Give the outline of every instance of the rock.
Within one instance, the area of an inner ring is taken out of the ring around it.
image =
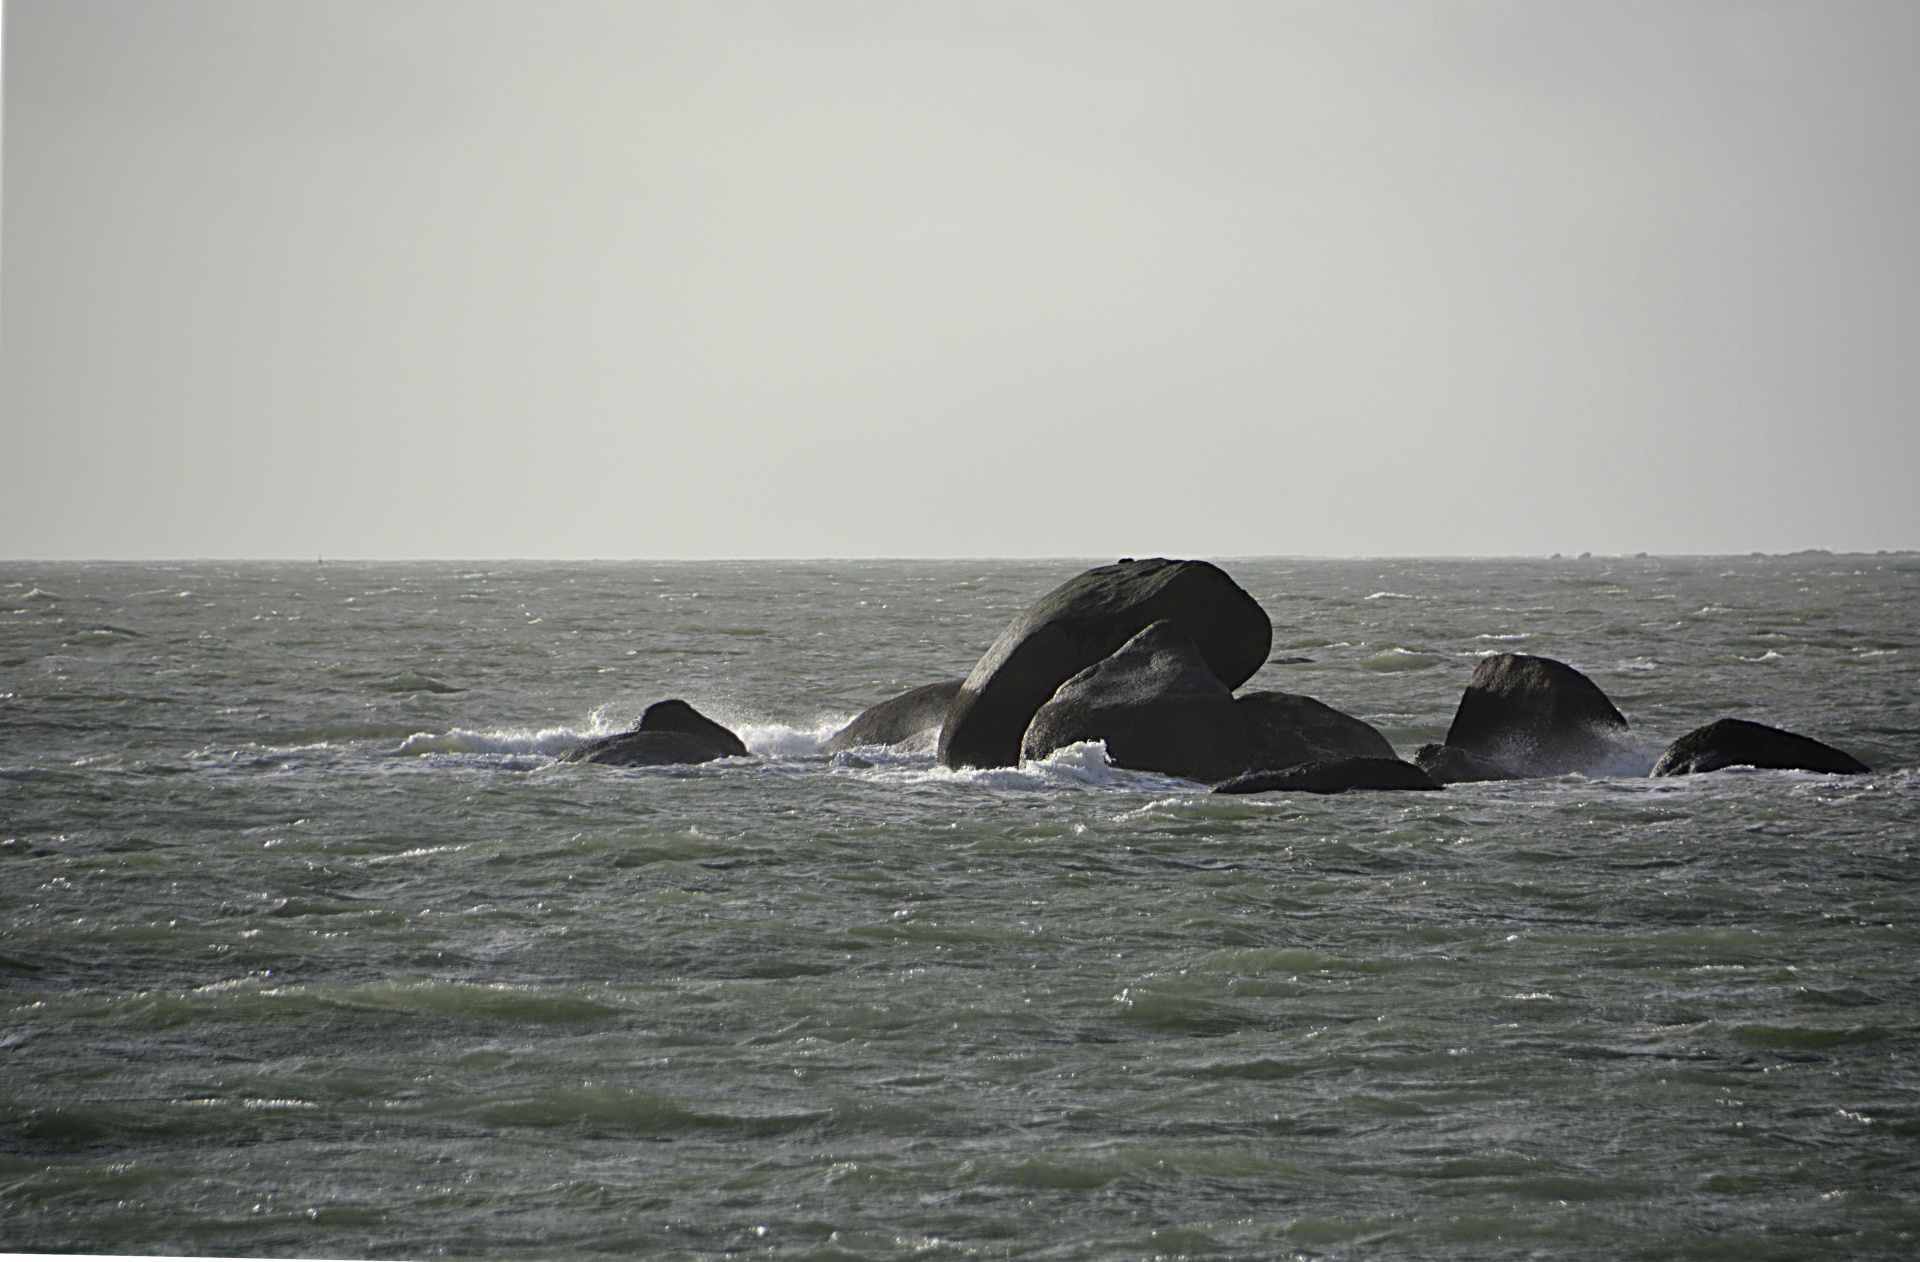
[[[619,766],[643,766],[704,763],[728,756],[725,752],[697,737],[683,732],[634,730],[585,742],[560,756],[561,762],[583,762]]]
[[[865,710],[837,733],[823,747],[822,753],[835,753],[861,746],[901,744],[923,734],[940,730],[963,681],[956,679],[919,687]]]
[[[695,737],[718,749],[723,756],[747,756],[748,749],[734,732],[699,712],[684,700],[671,699],[658,702],[648,707],[634,730],[638,732],[678,732]]]
[[[671,699],[650,705],[633,730],[588,741],[564,753],[558,761],[627,766],[640,766],[700,763],[731,756],[746,756],[748,751],[736,733],[700,713],[683,700]]]
[[[1034,715],[1022,741],[1021,757],[1036,760],[1077,741],[1105,741],[1108,759],[1116,766],[1212,782],[1241,774],[1247,767],[1247,747],[1242,718],[1229,689],[1218,679],[1188,634],[1171,620],[1158,620],[1131,638],[1114,653],[1068,679]]]
[[[1332,794],[1356,790],[1438,790],[1442,787],[1416,766],[1395,758],[1347,757],[1316,760],[1280,770],[1257,771],[1216,785],[1213,792],[1235,794],[1286,791]]]
[[[1254,692],[1241,695],[1236,702],[1244,721],[1248,747],[1248,768],[1254,771],[1280,769],[1315,760],[1352,757],[1393,759],[1397,756],[1390,743],[1372,726],[1306,695],[1277,692]]]
[[[1838,774],[1865,774],[1871,768],[1840,750],[1813,739],[1770,726],[1739,719],[1722,719],[1685,735],[1671,745],[1656,763],[1652,775],[1662,777],[1705,773],[1733,766],[1748,766],[1762,769],[1801,770]]]
[[[1510,780],[1522,778],[1519,774],[1455,747],[1443,744],[1429,743],[1418,748],[1410,760],[1438,784]]]
[[[1576,669],[1551,659],[1519,654],[1500,654],[1482,660],[1464,693],[1444,743],[1522,775],[1549,776],[1575,772],[1607,774],[1633,758],[1628,723],[1596,684]],[[1636,775],[1645,773],[1646,762],[1641,760]]]
[[[1272,624],[1257,602],[1219,568],[1204,561],[1128,560],[1087,571],[1050,592],[1009,624],[963,682],[942,728],[938,745],[939,761],[950,767],[1012,766],[1020,758],[1023,736],[1036,712],[1073,676],[1106,658],[1155,621],[1171,620],[1190,638],[1214,675],[1231,691],[1260,669],[1271,648]]]

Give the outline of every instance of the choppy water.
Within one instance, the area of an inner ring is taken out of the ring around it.
[[[1878,769],[1858,779],[1737,771],[1678,781],[1577,779],[1462,786],[1437,794],[1214,798],[1178,781],[1112,772],[1082,749],[1025,770],[949,775],[924,756],[810,758],[837,720],[907,687],[964,673],[1009,616],[1082,563],[0,565],[0,1245],[11,1249],[398,1257],[443,1253],[821,1257],[1910,1257],[1920,1252],[1920,557],[1821,557],[1622,561],[1225,563],[1274,615],[1278,656],[1251,686],[1305,691],[1374,722],[1403,750],[1441,736],[1478,654],[1514,648],[1570,660],[1606,688],[1651,747],[1723,714],[1772,721],[1841,745]],[[743,730],[756,759],[652,771],[554,764],[554,751],[679,695]]]

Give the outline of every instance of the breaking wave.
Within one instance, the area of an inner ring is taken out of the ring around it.
[[[404,755],[446,754],[541,755],[557,756],[573,746],[594,737],[611,734],[611,726],[597,725],[586,728],[558,727],[537,729],[519,728],[480,730],[456,728],[441,733],[419,732],[406,737],[395,752]]]
[[[741,722],[732,726],[752,755],[749,765],[794,772],[821,769],[895,782],[943,782],[997,789],[1040,790],[1067,788],[1107,788],[1165,793],[1193,791],[1197,784],[1173,776],[1122,769],[1111,764],[1103,742],[1081,742],[1061,748],[1044,759],[1023,761],[1016,767],[950,769],[936,762],[935,732],[896,746],[869,746],[825,756],[821,749],[847,721],[842,717],[807,727],[768,722]],[[553,759],[583,741],[622,730],[596,715],[589,725],[477,730],[465,728],[411,734],[393,752],[399,755],[468,756],[491,761],[503,756]],[[726,764],[737,768],[749,760],[733,759],[698,766],[718,771]]]

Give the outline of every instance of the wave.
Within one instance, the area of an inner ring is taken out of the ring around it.
[[[1133,771],[1112,765],[1103,742],[1084,742],[1063,747],[1042,759],[1025,761],[1014,767],[952,769],[936,762],[933,733],[903,745],[863,747],[826,756],[820,750],[848,719],[835,718],[806,727],[779,723],[736,722],[731,726],[763,769],[796,772],[811,768],[897,783],[950,783],[1000,789],[1112,788],[1157,793],[1194,792],[1195,782],[1161,774]],[[407,737],[393,753],[401,755],[463,755],[494,760],[501,755],[553,759],[579,743],[618,730],[597,713],[587,727],[511,728],[480,730],[457,728],[442,732],[418,732]],[[740,766],[743,760],[731,759],[700,766],[715,771]]]
[[[951,769],[935,764],[925,767],[923,774],[932,779],[1004,789],[1113,788],[1160,793],[1204,791],[1196,782],[1162,774],[1128,770],[1112,765],[1102,740],[1070,744],[1039,760],[1023,761],[1017,767],[982,769]]]
[[[730,725],[751,753],[766,758],[792,758],[818,754],[823,746],[853,718],[852,714],[805,728],[776,723],[742,722]]]
[[[584,729],[568,727],[495,729],[482,731],[457,727],[443,733],[417,732],[405,738],[394,752],[403,755],[448,754],[531,754],[557,756],[572,747],[594,737],[611,734],[613,729],[602,723]]]
[[[1438,655],[1411,650],[1401,647],[1394,647],[1376,653],[1360,661],[1359,665],[1365,669],[1376,672],[1393,672],[1425,669],[1440,664],[1444,659]]]
[[[460,727],[441,732],[418,732],[408,735],[394,752],[401,755],[458,754],[558,755],[582,742],[628,730],[628,725],[607,722],[603,711],[597,711],[585,726],[511,727],[480,730]],[[752,754],[769,760],[813,756],[849,719],[835,719],[808,728],[776,723],[729,723]]]

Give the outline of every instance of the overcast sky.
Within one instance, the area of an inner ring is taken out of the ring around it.
[[[7,0],[0,276],[0,557],[571,557],[1456,554],[1920,548],[1920,6],[1913,3],[1391,3],[859,2],[593,3],[580,0]]]

